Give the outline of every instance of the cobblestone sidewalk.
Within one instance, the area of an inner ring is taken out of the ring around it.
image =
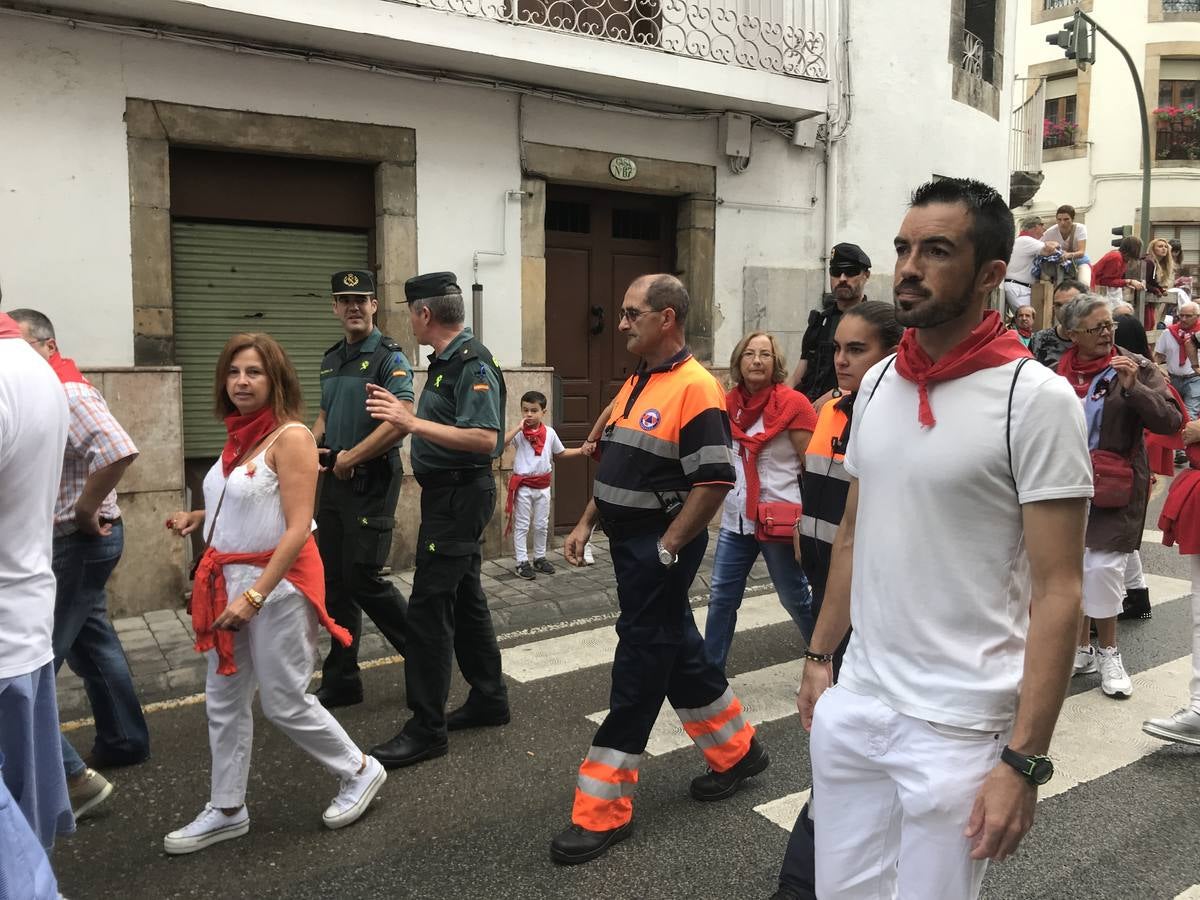
[[[528,581],[516,575],[514,561],[509,557],[482,563],[482,580],[500,642],[511,641],[537,634],[548,634],[582,623],[615,619],[618,611],[616,587],[606,539],[598,533],[593,542],[596,564],[581,568],[570,567],[557,549],[547,555],[558,572]],[[194,637],[189,616],[182,608],[151,611],[141,616],[114,620],[114,627],[120,636],[142,704],[177,698],[204,691],[204,659],[192,648]],[[57,678],[60,713],[64,721],[91,714],[81,681],[65,665]],[[378,633],[370,619],[364,616],[364,631],[360,647],[360,660],[367,661],[395,653]],[[692,590],[692,605],[706,604],[716,539],[715,530]],[[761,588],[771,582],[762,559],[754,564],[747,587]],[[411,593],[413,573],[410,569],[391,575],[406,597]],[[328,635],[322,635],[322,656],[328,645]]]

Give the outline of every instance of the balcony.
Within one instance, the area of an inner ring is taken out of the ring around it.
[[[1037,192],[1044,180],[1043,163],[1045,101],[1046,84],[1044,80],[1039,80],[1036,89],[1025,101],[1012,112],[1010,131],[1010,190],[1009,207],[1014,208],[1027,204]]]
[[[1155,159],[1160,160],[1200,160],[1200,131],[1194,128],[1184,129],[1165,129],[1160,127],[1157,132],[1155,147]]]

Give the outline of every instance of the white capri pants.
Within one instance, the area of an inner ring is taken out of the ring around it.
[[[1191,701],[1190,705],[1192,710],[1200,714],[1200,556],[1194,555],[1190,556],[1191,565],[1193,630],[1192,639],[1192,655],[1193,671],[1190,686]]]
[[[1083,611],[1086,616],[1097,619],[1105,619],[1115,617],[1122,611],[1126,588],[1127,553],[1085,549],[1083,560]]]
[[[940,725],[899,714],[880,701],[836,685],[822,695],[815,708],[810,747],[813,773],[812,816],[815,824],[816,895],[823,900],[878,900],[898,897],[925,900],[971,900],[978,897],[988,861],[970,859],[970,842],[964,835],[977,792],[990,771],[996,766],[1008,735]]]
[[[317,662],[317,615],[310,601],[296,591],[279,596],[274,593],[248,624],[234,634],[234,658],[238,672],[229,676],[217,674],[217,651],[207,651],[206,705],[212,766],[211,804],[218,808],[237,808],[244,803],[251,758],[253,723],[251,704],[256,690],[261,690],[261,705],[265,716],[290,739],[333,774],[344,780],[356,774],[364,763],[362,753],[335,718],[306,690]]]
[[[1004,280],[1003,287],[1006,303],[1011,314],[1015,314],[1020,307],[1030,305],[1031,295],[1031,286],[1008,280]]]
[[[1124,584],[1126,591],[1147,588],[1140,552],[1136,550],[1127,554],[1124,578]]]
[[[534,545],[533,559],[540,559],[546,557],[548,523],[551,488],[538,489],[522,486],[518,491],[514,500],[514,543],[516,562],[528,562],[527,537],[532,528]]]

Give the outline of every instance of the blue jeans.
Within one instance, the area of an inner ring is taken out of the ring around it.
[[[52,567],[57,580],[53,638],[56,672],[64,661],[82,679],[92,708],[96,731],[94,751],[113,762],[136,763],[149,756],[149,733],[120,641],[108,618],[105,586],[123,551],[123,525],[118,521],[109,536],[92,536],[79,532],[54,538]],[[85,764],[63,735],[62,750],[67,776],[83,773]]]
[[[710,594],[704,642],[706,655],[723,673],[735,630],[737,615],[751,568],[761,552],[782,605],[802,632],[806,642],[811,638],[814,625],[811,591],[790,543],[760,542],[751,534],[738,534],[722,528],[719,533],[711,577]]]
[[[1170,375],[1170,382],[1180,394],[1190,418],[1195,419],[1200,413],[1200,376],[1184,376]]]

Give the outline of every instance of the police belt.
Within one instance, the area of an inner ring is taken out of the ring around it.
[[[491,480],[492,470],[491,466],[478,467],[449,470],[441,470],[424,473],[415,473],[415,478],[421,487],[427,489],[464,485],[485,479]]]

